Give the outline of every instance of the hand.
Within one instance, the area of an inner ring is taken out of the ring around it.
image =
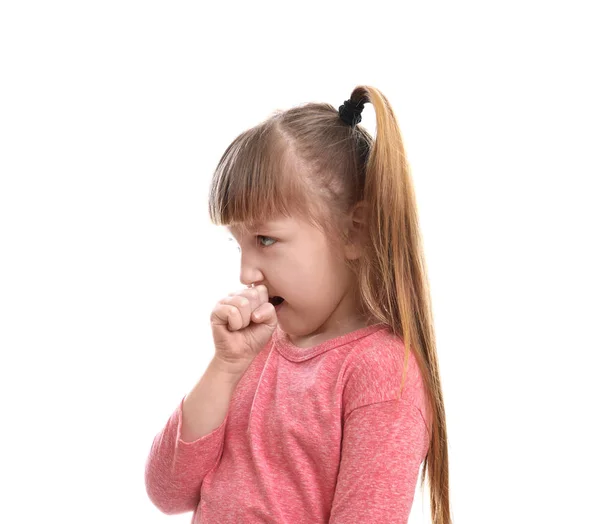
[[[215,349],[215,359],[227,370],[233,373],[243,373],[255,357],[265,346],[271,337],[277,325],[277,318],[274,306],[269,302],[268,291],[265,285],[260,285],[252,288],[246,288],[238,292],[230,294],[218,302],[212,312],[210,317]]]

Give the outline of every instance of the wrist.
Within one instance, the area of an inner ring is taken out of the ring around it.
[[[216,356],[215,355],[208,366],[216,373],[220,375],[227,380],[233,382],[239,381],[249,366],[249,363],[243,362],[227,362]]]

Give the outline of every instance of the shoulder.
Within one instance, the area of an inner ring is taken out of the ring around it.
[[[414,406],[424,417],[426,401],[424,385],[419,367],[412,349],[406,354],[404,341],[386,328],[378,331],[371,336],[364,339],[364,343],[359,345],[348,355],[343,376],[343,396],[344,410],[346,414],[359,407],[381,402],[400,399]],[[402,375],[406,360],[406,373],[402,393],[399,397],[402,380]]]

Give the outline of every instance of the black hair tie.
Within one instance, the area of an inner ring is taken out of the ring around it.
[[[345,101],[343,105],[339,106],[339,116],[347,125],[354,126],[362,121],[361,113],[364,107],[364,102],[355,102],[349,99]]]

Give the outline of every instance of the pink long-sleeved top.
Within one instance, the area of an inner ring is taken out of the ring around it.
[[[431,421],[426,405],[423,383],[414,355],[409,351],[408,367],[402,397],[398,398],[404,361],[404,343],[383,324],[375,324],[326,341],[310,348],[301,348],[293,344],[278,326],[264,349],[257,355],[236,386],[224,422],[210,433],[192,442],[182,441],[181,434],[183,398],[163,428],[154,438],[145,467],[146,490],[152,503],[167,515],[193,511],[192,524],[230,524],[406,523],[412,506],[420,468],[428,450]]]

